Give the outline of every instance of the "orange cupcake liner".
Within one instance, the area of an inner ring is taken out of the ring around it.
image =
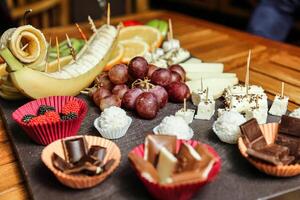
[[[238,146],[241,153],[247,160],[259,170],[269,175],[280,177],[288,177],[295,176],[300,174],[300,164],[288,165],[276,166],[269,164],[253,159],[246,153],[247,149],[246,145],[244,143],[242,138],[240,137],[238,141]],[[269,124],[265,124],[259,125],[262,132],[267,142],[267,144],[273,144],[275,141],[278,131],[279,124],[277,123],[267,123]]]
[[[103,163],[111,159],[115,159],[115,161],[108,171],[95,176],[77,175],[72,175],[66,174],[59,170],[54,167],[51,159],[54,152],[61,157],[65,159],[64,153],[63,151],[62,140],[58,140],[50,144],[43,149],[42,153],[41,158],[43,162],[47,167],[55,176],[62,184],[72,188],[79,189],[89,188],[99,184],[111,175],[116,169],[119,166],[121,158],[121,153],[119,147],[113,142],[109,140],[100,137],[92,136],[85,136],[88,146],[89,147],[93,145],[98,145],[107,148],[107,153]],[[68,139],[75,138],[81,136],[76,136],[72,137],[65,138]]]

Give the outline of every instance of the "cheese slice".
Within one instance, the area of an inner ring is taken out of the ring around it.
[[[194,57],[191,58],[184,62],[185,63],[189,63],[198,64],[203,62],[199,59],[197,58],[192,58]]]
[[[204,88],[208,87],[209,89],[209,94],[211,95],[216,99],[222,96],[224,89],[230,86],[232,86],[238,84],[238,78],[236,77],[232,77],[230,78],[207,78],[203,79],[203,86]],[[186,83],[191,91],[194,91],[201,90],[201,80],[194,80],[192,81],[187,81]]]
[[[185,70],[187,72],[207,72],[222,73],[224,68],[224,65],[221,63],[182,63],[181,65]]]
[[[204,72],[188,72],[186,75],[187,79],[190,80],[201,80],[202,77],[202,79],[209,78],[232,78],[236,77],[236,74],[234,73],[220,73]]]

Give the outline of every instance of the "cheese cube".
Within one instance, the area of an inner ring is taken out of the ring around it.
[[[183,118],[187,123],[188,124],[192,123],[194,116],[195,110],[191,109],[187,109],[186,111],[183,109],[178,110],[175,114],[175,116],[179,116]]]
[[[215,111],[215,101],[213,100],[210,100],[206,101],[201,101],[198,106],[197,113],[195,116],[195,119],[210,120],[213,115],[214,115]]]
[[[251,118],[255,118],[257,120],[258,124],[265,124],[267,122],[268,110],[267,108],[263,108],[255,107],[257,108],[252,108],[248,110],[245,112],[245,116],[246,120],[250,120]]]
[[[287,110],[289,97],[283,96],[285,97],[283,97],[276,95],[272,105],[269,111],[269,112],[271,115],[280,116],[285,115]]]

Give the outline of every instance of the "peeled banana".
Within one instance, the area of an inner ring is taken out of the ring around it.
[[[93,82],[95,78],[102,70],[108,61],[111,52],[116,45],[116,41],[119,31],[114,26],[108,25],[103,25],[89,40],[87,43],[77,55],[77,60],[73,61],[66,65],[59,71],[50,73],[42,72],[29,68],[16,57],[11,50],[11,49],[6,46],[0,49],[0,55],[5,60],[8,65],[12,82],[20,92],[29,97],[35,99],[50,96],[70,95],[71,96],[79,94],[81,90],[89,86]]]

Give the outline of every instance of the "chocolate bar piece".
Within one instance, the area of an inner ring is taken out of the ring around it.
[[[281,121],[279,125],[279,133],[281,133],[294,136],[296,137],[300,137],[300,119],[292,117],[285,115],[283,115],[281,119]]]
[[[145,160],[137,155],[133,153],[129,153],[128,156],[128,158],[138,171],[141,175],[142,176],[148,180],[148,181],[153,182],[158,182],[159,180],[158,174],[156,170],[153,165],[149,162]]]
[[[63,140],[62,141],[63,146],[65,155],[66,161],[70,163],[75,163],[79,161],[80,159],[86,155],[87,155],[87,150],[88,146],[84,137],[78,137],[78,138]]]
[[[261,149],[256,149],[248,148],[247,151],[248,154],[253,157],[275,165],[282,165],[288,163],[288,160],[291,158],[287,158],[289,155],[289,150],[287,147],[275,144],[271,144]]]
[[[285,146],[289,148],[290,154],[291,155],[295,157],[296,159],[300,159],[300,138],[284,134],[278,134],[275,141],[276,143],[277,144]]]
[[[173,174],[170,179],[170,184],[179,183],[187,183],[197,181],[203,181],[207,179],[201,175],[198,171],[185,171],[185,172]]]
[[[89,150],[88,152],[88,156],[93,158],[99,161],[99,162],[103,162],[104,159],[106,155],[107,151],[105,147],[98,146],[94,145],[92,145]]]
[[[177,157],[178,161],[177,169],[177,173],[181,173],[181,172],[193,170],[198,169],[200,164],[202,160],[201,156],[198,153],[192,146],[186,143],[183,143],[180,147],[179,151],[176,157]]]
[[[88,162],[87,162],[82,165],[77,165],[70,169],[68,169],[64,171],[63,172],[67,174],[83,174],[91,176],[96,175],[97,175],[103,172],[103,168],[99,166],[94,165]]]
[[[256,119],[254,118],[253,118],[241,125],[240,126],[242,137],[247,147],[249,147],[255,149],[259,149],[264,147],[268,144],[267,143],[258,124]]]
[[[113,165],[115,163],[115,159],[111,159],[109,160],[103,165],[103,169],[104,171],[108,171]]]
[[[201,161],[198,167],[198,169],[197,171],[201,174],[203,178],[207,178],[209,173],[211,170],[213,166],[216,161],[216,159],[213,154],[209,152],[207,148],[203,145],[201,144],[197,144],[195,147],[196,152],[201,156]]]
[[[164,147],[168,150],[173,154],[177,153],[176,152],[176,142],[177,138],[176,136],[164,135],[154,135],[150,134],[152,135],[148,135],[145,140],[145,144],[144,159],[150,162],[155,167],[156,167],[158,160],[158,156],[161,148]]]
[[[65,161],[65,160],[55,153],[53,153],[52,158],[52,162],[54,167],[61,171],[66,171],[64,170],[70,169],[74,166],[73,165]]]
[[[176,170],[176,166],[178,162],[175,156],[170,152],[168,150],[166,147],[162,147],[160,150],[159,157],[157,165],[157,170],[160,182],[161,183],[168,183],[172,180],[170,178],[175,171]]]

